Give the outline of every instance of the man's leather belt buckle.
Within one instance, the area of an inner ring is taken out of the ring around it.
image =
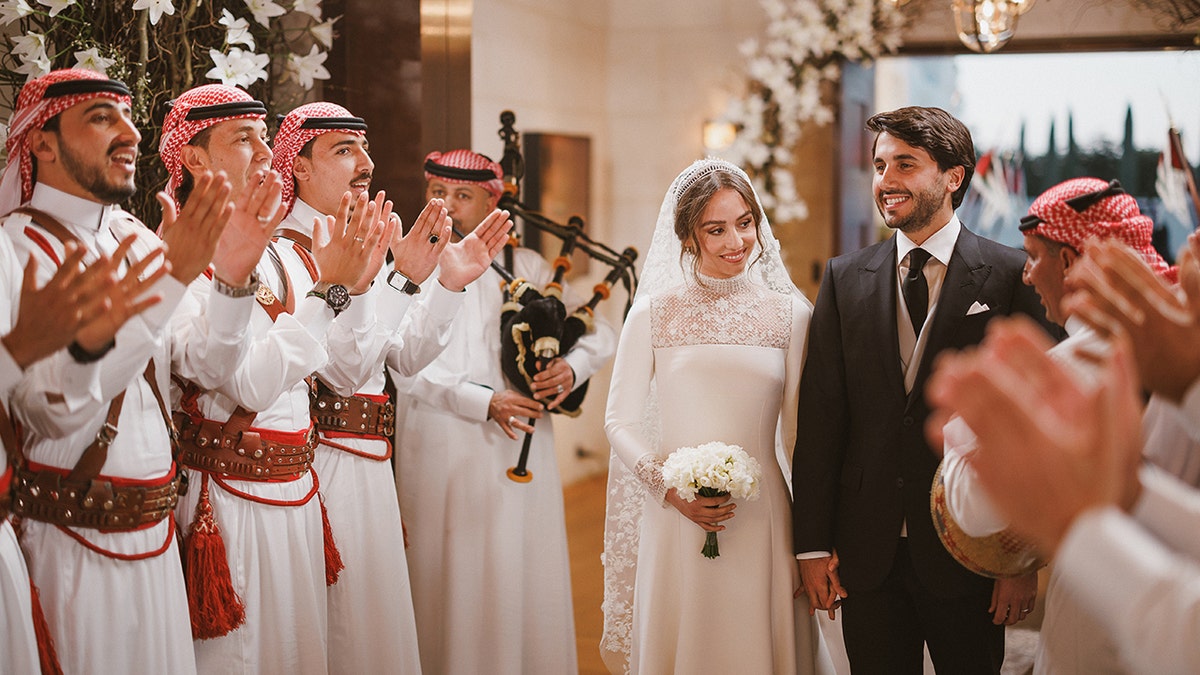
[[[395,406],[390,400],[380,403],[361,396],[342,397],[325,391],[313,395],[311,411],[317,430],[360,434],[390,438],[395,434]]]
[[[57,525],[80,527],[102,530],[129,530],[164,519],[177,505],[179,480],[177,475],[173,475],[159,485],[145,486],[115,486],[109,480],[72,481],[52,470],[34,470],[23,468],[18,470],[12,501],[12,510],[16,515]]]
[[[205,419],[198,420],[178,411],[174,416],[176,426],[179,430],[182,450],[181,460],[184,465],[194,469],[231,476],[240,479],[261,481],[274,480],[293,480],[303,475],[311,468],[316,442],[315,434],[310,433],[304,445],[291,445],[264,440],[258,432],[248,430],[234,434],[225,433],[222,423]]]
[[[114,425],[106,421],[97,433],[96,437],[96,441],[101,444],[107,446],[112,444],[118,433],[118,428]]]

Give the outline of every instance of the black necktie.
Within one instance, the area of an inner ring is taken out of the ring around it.
[[[922,269],[930,258],[930,253],[920,248],[913,248],[909,254],[908,272],[902,282],[902,291],[914,331],[914,336],[919,336],[927,315],[929,300],[929,292],[928,283]]]

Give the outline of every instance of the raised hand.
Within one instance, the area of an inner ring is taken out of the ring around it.
[[[1180,279],[1185,293],[1180,293],[1152,270],[1138,253],[1114,241],[1102,241],[1090,246],[1080,265],[1073,265],[1067,279],[1067,286],[1072,292],[1065,298],[1064,307],[1071,315],[1077,316],[1104,337],[1109,338],[1119,329],[1130,336],[1139,375],[1144,388],[1178,402],[1200,374],[1200,311],[1200,238],[1193,234],[1180,256]]]
[[[513,226],[507,211],[495,210],[490,214],[469,234],[460,241],[445,247],[440,259],[439,282],[450,291],[460,291],[481,275],[504,246],[509,232]]]
[[[380,190],[376,195],[373,201],[375,208],[375,215],[377,227],[383,228],[383,234],[373,249],[366,265],[358,281],[350,291],[353,296],[366,292],[378,274],[385,260],[389,245],[400,230],[401,223],[399,217],[392,212],[393,205],[392,201],[386,199],[385,191]]]
[[[390,237],[395,226],[393,219],[383,224],[376,216],[377,205],[364,192],[355,199],[351,192],[345,192],[336,215],[314,219],[313,255],[319,271],[319,282],[340,285],[351,288],[359,282],[365,269],[386,235]],[[351,201],[356,204],[351,215]]]
[[[219,241],[233,211],[233,205],[229,200],[232,188],[223,171],[215,174],[205,171],[194,177],[195,186],[182,210],[177,212],[174,201],[166,192],[161,192],[156,196],[163,209],[163,218],[159,230],[160,236],[167,247],[166,258],[170,263],[171,274],[184,285],[188,284],[204,271],[212,260]]]
[[[153,285],[170,271],[170,263],[163,259],[165,251],[159,247],[131,266],[118,282],[110,287],[106,295],[106,310],[85,323],[76,334],[76,341],[86,352],[97,353],[114,340],[117,332],[126,321],[161,301],[161,296],[156,295],[150,296],[144,295]],[[132,244],[136,237],[130,236],[124,240],[113,256],[114,267],[124,256],[123,248]],[[153,271],[147,272],[153,265],[157,265]]]
[[[415,283],[420,284],[424,282],[438,264],[439,258],[449,242],[452,224],[442,199],[431,199],[422,210],[410,231],[405,235],[398,228],[392,237],[390,248],[394,258],[393,268]],[[459,288],[449,290],[463,290]]]
[[[243,287],[249,284],[251,276],[278,225],[287,214],[281,198],[283,184],[280,175],[272,170],[260,170],[251,177],[246,187],[234,202],[229,222],[218,242],[212,260],[216,277],[230,286]]]
[[[159,296],[142,297],[148,289],[170,270],[166,262],[142,280],[138,277],[164,253],[160,248],[138,263],[120,280],[116,276],[121,261],[138,237],[131,235],[122,241],[112,257],[102,256],[84,270],[80,266],[86,250],[68,241],[63,263],[52,278],[40,289],[36,287],[37,261],[31,256],[25,268],[17,321],[10,333],[1,339],[17,364],[24,368],[75,341],[86,351],[98,352],[111,342],[118,329],[130,318],[159,302]]]

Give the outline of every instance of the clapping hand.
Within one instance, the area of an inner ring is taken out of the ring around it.
[[[455,292],[460,291],[481,275],[504,246],[509,232],[513,226],[507,211],[494,210],[469,234],[461,240],[446,247],[440,256],[439,282],[447,289]],[[449,228],[450,218],[443,214],[446,228]],[[556,401],[551,408],[560,401]]]
[[[439,258],[449,242],[452,222],[444,205],[444,200],[435,198],[430,200],[422,210],[413,226],[405,236],[398,227],[391,238],[390,248],[394,258],[393,268],[414,283],[419,285],[427,279],[439,262]],[[460,286],[449,290],[463,290]]]
[[[162,191],[156,196],[163,209],[162,222],[159,229],[160,235],[166,247],[166,259],[170,264],[171,274],[184,285],[188,284],[206,269],[212,260],[219,241],[233,212],[234,206],[228,199],[232,188],[223,171],[215,174],[205,171],[194,177],[195,186],[182,210],[178,212],[173,197]]]
[[[130,234],[119,246],[111,257],[103,255],[84,270],[80,265],[87,250],[71,242],[67,242],[63,263],[52,278],[41,288],[36,287],[37,263],[33,256],[26,265],[20,297],[18,319],[11,332],[3,337],[2,341],[18,365],[24,368],[75,341],[86,351],[99,352],[112,341],[118,329],[130,318],[161,301],[159,296],[143,296],[146,291],[169,271],[169,263],[163,263],[143,279],[141,275],[164,254],[162,249],[157,249],[137,263],[121,278],[117,278],[118,267],[138,237]]]
[[[216,277],[226,284],[237,287],[244,287],[249,284],[251,275],[265,250],[278,223],[286,216],[286,208],[282,203],[282,179],[277,172],[270,170],[261,170],[252,175],[246,187],[235,201],[229,222],[216,247],[212,260]]]
[[[1081,265],[1073,266],[1067,278],[1068,289],[1072,290],[1063,304],[1067,312],[1080,318],[1107,339],[1120,330],[1130,336],[1139,375],[1143,386],[1176,402],[1180,401],[1193,381],[1200,375],[1200,298],[1200,235],[1192,233],[1180,256],[1180,290],[1173,288],[1150,268],[1139,254],[1113,241],[1100,241],[1090,246]]]
[[[1108,504],[1130,507],[1141,490],[1137,477],[1141,448],[1141,408],[1129,338],[1119,327],[1114,334],[1112,354],[1102,366],[1099,385],[1091,387],[1081,384],[1066,367],[1044,352],[1051,346],[1043,331],[1026,318],[993,321],[986,338],[976,350],[941,356],[926,395],[939,410],[927,423],[927,435],[936,445],[945,417],[956,412],[971,426],[980,442],[972,461],[982,485],[1017,533],[1034,543],[1045,555],[1053,554],[1075,518],[1087,510]]]
[[[380,254],[377,250],[390,240],[396,224],[394,220],[382,221],[376,217],[379,207],[365,192],[354,198],[351,192],[345,192],[336,215],[314,218],[313,256],[318,268],[320,282],[354,288],[361,280],[373,257]],[[353,214],[349,213],[352,200],[355,204]]]
[[[353,296],[364,293],[368,290],[385,262],[388,246],[400,231],[401,225],[399,217],[393,213],[393,202],[386,199],[386,193],[381,190],[376,195],[373,201],[377,226],[383,228],[384,233],[378,245],[373,248],[368,262],[359,280],[354,287],[349,290]]]

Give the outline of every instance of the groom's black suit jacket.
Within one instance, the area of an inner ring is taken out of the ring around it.
[[[912,392],[906,395],[899,353],[897,319],[897,238],[830,260],[818,295],[808,337],[808,353],[800,387],[797,439],[793,456],[794,542],[796,552],[837,550],[840,560],[840,577],[848,593],[877,588],[891,569],[903,520],[907,520],[908,547],[916,573],[926,587],[947,598],[991,592],[992,580],[976,575],[957,563],[946,551],[933,528],[930,512],[930,488],[939,459],[924,438],[924,425],[930,411],[923,392],[935,358],[944,349],[961,349],[981,342],[987,322],[998,316],[1021,313],[1046,321],[1036,292],[1021,282],[1025,254],[974,234],[962,227],[948,266]],[[988,310],[967,314],[976,302]]]

